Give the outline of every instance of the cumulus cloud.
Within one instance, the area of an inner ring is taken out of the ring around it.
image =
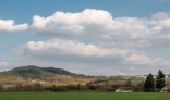
[[[11,20],[0,20],[0,31],[5,31],[12,32],[19,31],[23,31],[27,29],[28,27],[29,26],[25,23],[26,24],[15,24],[15,21]]]
[[[54,51],[58,51],[63,52],[67,54],[68,53],[79,55],[92,56],[109,56],[114,54],[115,55],[122,55],[122,56],[128,51],[124,50],[123,50],[115,48],[109,49],[111,48],[105,48],[97,47],[96,45],[92,44],[88,44],[81,42],[74,41],[70,40],[54,39],[50,39],[52,40],[42,41],[29,41],[26,45],[26,49],[30,50],[31,51],[45,52]]]
[[[124,36],[131,38],[142,38],[149,37],[156,34],[161,32],[165,28],[170,26],[169,23],[169,14],[165,13],[159,13],[154,15],[150,18],[127,17],[113,17],[108,11],[91,9],[87,9],[85,10],[77,13],[63,12],[57,12],[47,17],[36,15],[33,17],[33,21],[32,28],[36,30],[37,32],[51,34],[61,36],[59,35],[63,35],[66,37],[72,36],[81,38],[84,37],[88,38],[90,36],[96,38],[94,37],[103,38],[110,38]]]
[[[78,58],[82,58],[79,56],[83,56],[88,58],[93,58],[97,59],[100,58],[105,59],[109,61],[113,61],[115,63],[113,60],[119,61],[117,60],[116,59],[122,60],[121,62],[120,60],[119,63],[131,65],[147,65],[151,66],[155,64],[163,65],[166,66],[166,64],[169,65],[169,61],[163,60],[159,58],[155,58],[147,56],[144,52],[140,51],[131,50],[127,49],[113,48],[106,48],[100,47],[94,44],[89,44],[81,42],[71,40],[53,39],[49,39],[51,40],[41,41],[30,41],[25,44],[25,51],[26,55],[27,53],[33,56],[37,56],[38,55],[42,57],[43,56],[52,56],[50,57],[56,59],[60,59],[55,55],[59,55],[61,54],[67,58],[68,56],[77,56]],[[75,57],[71,57],[73,58]],[[105,63],[104,61],[103,63]],[[108,60],[109,59],[111,60]]]
[[[119,23],[112,23],[112,17],[110,13],[106,11],[102,10],[87,9],[83,11],[78,13],[72,13],[68,12],[66,13],[59,11],[50,16],[46,17],[38,16],[40,15],[35,15],[33,18],[33,23],[32,28],[38,32],[41,33],[45,33],[55,35],[59,35],[67,37],[76,37],[80,38],[80,36],[83,37],[93,36],[101,34],[100,35],[108,34],[107,33],[107,32],[113,24],[115,24],[114,28],[116,28]]]
[[[145,54],[141,52],[133,52],[133,53],[128,56],[127,56],[125,61],[127,61],[129,63],[136,65],[141,65],[139,64],[146,65],[151,65],[158,64],[158,63],[160,60],[160,58],[153,58],[149,57]]]

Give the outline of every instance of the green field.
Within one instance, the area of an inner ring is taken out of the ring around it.
[[[8,92],[4,93],[0,93],[0,100],[170,100],[170,94],[168,93],[80,93],[76,92],[64,93],[40,93],[30,92],[26,92],[20,93],[22,92],[15,93],[11,93]]]

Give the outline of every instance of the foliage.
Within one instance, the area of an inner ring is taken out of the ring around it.
[[[163,72],[159,70],[158,74],[156,78],[156,88],[160,89],[159,90],[166,86],[165,74]]]
[[[151,74],[149,74],[146,78],[144,85],[144,91],[149,92],[154,92],[155,90],[155,80],[153,75]]]

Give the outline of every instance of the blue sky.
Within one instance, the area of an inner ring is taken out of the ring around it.
[[[17,21],[18,22],[25,22],[25,21],[29,22],[33,21],[30,19],[33,15],[37,14],[47,16],[45,15],[49,15],[55,12],[56,11],[67,11],[74,12],[83,10],[87,8],[96,9],[101,9],[106,10],[112,13],[114,17],[115,16],[147,16],[154,13],[162,11],[166,12],[169,11],[169,0],[106,0],[85,0],[87,1],[79,0],[70,0],[72,1],[64,0],[49,0],[51,1],[43,0],[12,0],[14,1],[8,0],[1,0],[0,6],[1,16],[0,14],[1,19],[11,19],[11,18]]]
[[[92,74],[102,74],[106,75],[119,74],[144,74],[150,71],[154,73],[159,69],[167,71],[169,65],[170,56],[166,54],[170,51],[168,46],[170,30],[168,31],[170,14],[170,0],[69,0],[16,0],[0,0],[0,55],[0,70],[8,70],[15,66],[22,65],[33,64],[45,66],[51,66],[62,67],[71,71],[79,73]],[[16,22],[12,25],[9,25],[8,20]],[[98,71],[90,71],[90,70],[98,69]],[[62,14],[55,14],[58,12],[62,12]],[[21,25],[18,29],[17,25]],[[82,49],[82,53],[78,51]],[[45,26],[40,26],[44,24],[45,22]],[[93,18],[92,13],[95,17]],[[36,17],[35,20],[32,18]],[[75,15],[77,19],[74,18]],[[61,47],[57,45],[62,45]],[[110,53],[115,52],[117,53]]]

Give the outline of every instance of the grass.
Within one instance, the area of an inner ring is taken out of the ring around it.
[[[46,92],[40,93],[42,92],[37,93],[33,92],[18,92],[14,93],[8,92],[3,92],[5,93],[0,93],[0,100],[170,100],[170,94],[168,93],[93,93],[95,92],[89,93],[74,92],[58,93],[52,93]]]

